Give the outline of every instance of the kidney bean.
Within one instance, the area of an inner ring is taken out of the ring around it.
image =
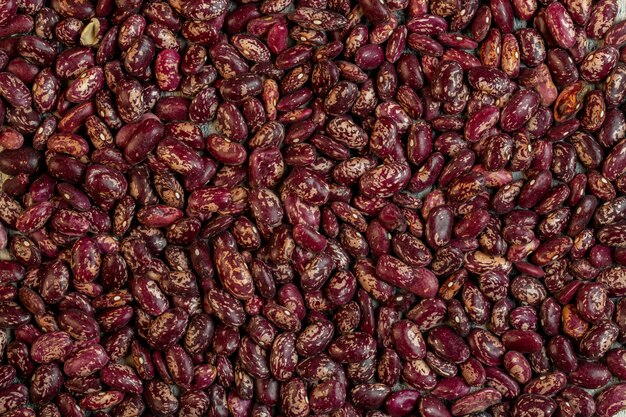
[[[587,388],[596,389],[605,386],[611,378],[611,373],[606,365],[589,362],[582,362],[577,369],[568,375],[569,382],[583,388]]]
[[[332,412],[340,408],[345,400],[346,396],[345,388],[341,382],[329,380],[315,387],[309,396],[309,399],[311,410],[317,413],[326,412]]]
[[[443,321],[445,317],[445,303],[441,300],[437,298],[433,298],[429,299],[424,299],[407,313],[407,318],[417,324],[421,331],[425,331]]]
[[[616,384],[602,391],[596,398],[596,413],[600,416],[607,416],[615,413],[620,411],[623,407],[620,397],[622,392],[624,388],[624,384]]]
[[[502,37],[500,30],[494,28],[488,31],[479,50],[480,60],[485,67],[491,67],[496,68],[500,65]],[[504,24],[508,26],[508,23]]]
[[[534,67],[538,65],[545,60],[546,54],[545,45],[540,33],[534,29],[531,28],[527,29],[517,30],[516,35],[520,44],[520,57],[521,61],[529,66]]]
[[[459,336],[448,327],[442,326],[430,330],[428,337],[428,343],[435,351],[438,355],[445,359],[455,363],[461,363],[468,359],[470,351],[468,347]]]
[[[592,82],[597,82],[604,79],[616,65],[618,57],[617,50],[611,47],[607,47],[605,48],[601,48],[588,55],[579,66],[581,77],[586,80]]]
[[[535,352],[541,348],[542,339],[536,332],[529,330],[511,330],[502,335],[502,342],[507,348],[527,353]]]
[[[497,337],[490,332],[482,329],[473,329],[468,336],[468,345],[470,348],[470,352],[481,362],[490,366],[494,366],[499,364],[504,354],[505,348]]]
[[[586,24],[586,35],[594,39],[601,38],[610,28],[617,14],[617,4],[613,1],[603,1],[598,3],[592,7],[589,18]]]
[[[468,385],[466,385],[462,378],[458,377],[450,377],[444,379],[440,381],[433,391],[433,395],[438,395],[436,396],[445,400],[455,400],[469,393],[470,389]]]
[[[457,371],[457,367],[453,364],[442,359],[433,353],[429,351],[425,357],[426,363],[435,373],[444,377],[450,377],[454,375]]]
[[[423,268],[412,268],[405,264],[401,261],[388,255],[382,255],[376,266],[376,271],[382,280],[393,285],[399,286],[416,294],[426,297],[433,297],[436,291],[435,276],[431,272]]]
[[[517,398],[513,405],[511,412],[511,416],[521,416],[525,413],[532,412],[542,416],[548,416],[553,414],[556,409],[556,405],[555,401],[548,397],[542,395],[530,394],[524,394]]]
[[[514,351],[510,351],[505,354],[504,359],[504,365],[508,372],[517,382],[522,383],[526,383],[531,379],[532,372],[530,364],[526,358],[521,354]]]
[[[452,415],[456,416],[468,414],[474,412],[479,412],[484,410],[500,401],[502,397],[499,392],[492,388],[486,388],[467,395],[455,401],[451,408]]]
[[[604,321],[594,325],[593,325],[580,341],[580,349],[583,356],[590,358],[595,358],[601,356],[608,351],[610,346],[617,336],[617,326],[611,322]]]
[[[508,131],[516,130],[529,120],[538,107],[539,103],[539,98],[537,94],[531,91],[525,90],[521,90],[514,95],[504,108],[500,117],[500,122],[503,130]]]
[[[513,398],[519,396],[519,387],[516,381],[512,378],[505,372],[499,368],[491,367],[486,368],[486,385],[496,389],[501,393],[503,397],[508,398]]]
[[[552,395],[562,390],[565,386],[567,381],[565,373],[559,372],[552,373],[548,373],[539,378],[531,380],[525,387],[525,392],[532,394],[545,395]]]
[[[572,47],[575,42],[575,38],[574,23],[571,16],[563,5],[559,3],[546,8],[545,15],[547,25],[550,32],[559,46],[566,49]]]

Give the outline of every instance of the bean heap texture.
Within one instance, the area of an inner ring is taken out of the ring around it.
[[[620,19],[617,0],[0,0],[0,172],[5,178],[0,195],[0,319],[0,417],[307,417],[610,417],[626,408],[626,43],[626,21]]]

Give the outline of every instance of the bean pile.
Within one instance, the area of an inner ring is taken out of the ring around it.
[[[618,19],[619,0],[0,0],[0,172],[6,176],[0,195],[0,247],[10,254],[0,261],[0,417],[272,417],[459,417],[610,417],[626,407],[626,37],[626,21]]]

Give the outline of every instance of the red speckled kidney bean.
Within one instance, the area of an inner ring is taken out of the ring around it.
[[[581,78],[591,82],[598,82],[605,79],[617,63],[618,57],[618,53],[617,49],[610,46],[600,48],[592,52],[580,63],[579,67]]]
[[[602,391],[596,398],[596,413],[600,416],[608,416],[620,411],[623,407],[623,403],[621,396],[625,387],[623,384],[616,384]]]
[[[612,0],[608,0],[604,1],[601,1],[594,5],[592,9],[585,29],[586,29],[586,35],[593,39],[598,39],[605,35],[606,33],[611,27],[618,12],[617,3]]]
[[[484,410],[497,403],[502,399],[502,395],[496,390],[492,388],[485,388],[483,389],[469,394],[455,401],[451,408],[452,415],[457,416],[463,415]]]
[[[539,98],[537,94],[528,90],[521,90],[515,94],[503,109],[500,118],[500,122],[503,130],[508,131],[516,130],[530,119],[538,107],[539,103]]]
[[[560,3],[555,3],[548,6],[545,11],[545,17],[547,26],[554,39],[559,46],[566,49],[572,47],[575,42],[575,38],[574,23],[570,15],[564,6]]]

